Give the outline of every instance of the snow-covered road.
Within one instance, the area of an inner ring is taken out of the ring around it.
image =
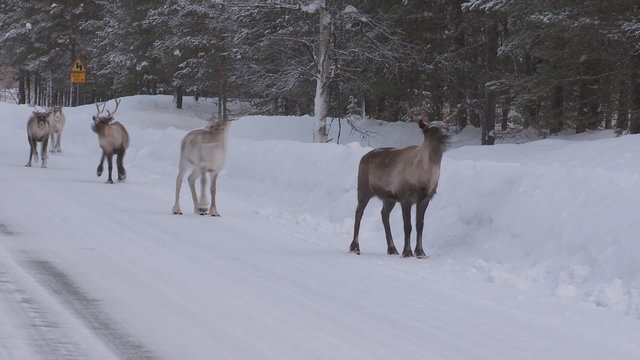
[[[261,187],[259,179],[237,176],[245,167],[232,167],[222,175],[218,186],[220,218],[197,216],[187,210],[183,216],[171,215],[178,142],[170,150],[157,145],[179,139],[183,131],[175,129],[154,132],[129,121],[132,142],[126,183],[109,185],[94,176],[99,156],[96,137],[79,118],[89,109],[73,111],[62,153],[52,155],[47,169],[23,167],[29,152],[24,138],[15,139],[23,125],[4,124],[0,136],[0,359],[459,359],[637,359],[640,349],[640,323],[635,317],[535,291],[523,291],[486,282],[465,263],[446,256],[433,256],[428,260],[406,259],[384,255],[384,242],[377,226],[365,223],[361,257],[347,253],[351,219],[332,219],[329,209],[293,211],[301,195],[282,188],[263,187],[269,194],[247,191],[248,186]],[[294,151],[298,145],[281,140],[276,146]],[[369,210],[369,223],[378,219],[375,208]],[[237,150],[252,144],[238,140]],[[190,204],[187,192],[183,193],[184,204]]]

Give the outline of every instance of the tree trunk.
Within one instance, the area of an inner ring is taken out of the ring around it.
[[[461,59],[460,64],[455,71],[455,88],[453,91],[453,99],[455,106],[459,108],[455,122],[460,130],[468,125],[466,99],[466,86],[467,76],[463,65],[467,62]],[[451,2],[451,21],[454,25],[456,33],[454,39],[454,44],[457,50],[463,49],[465,46],[465,33],[463,24],[464,22],[462,7],[462,0],[455,0]],[[460,51],[460,55],[465,53]]]
[[[176,108],[178,109],[182,109],[183,103],[183,87],[181,86],[177,86],[176,89]]]
[[[600,105],[598,102],[594,101],[590,103],[589,108],[589,120],[587,123],[587,128],[591,130],[596,130],[599,128],[600,124]]]
[[[629,134],[636,134],[640,133],[640,54],[636,54],[632,56],[631,92],[630,106],[632,110],[629,125]]]
[[[564,101],[563,96],[563,89],[562,85],[557,85],[554,90],[554,94],[552,98],[551,105],[551,109],[549,129],[551,134],[557,134],[562,130],[563,126],[562,120],[563,114],[563,105]]]
[[[39,73],[36,72],[34,75],[34,86],[33,84],[34,90],[34,104],[37,105],[41,105],[40,100],[40,96],[39,98],[40,92],[39,86],[40,82],[40,77]]]
[[[26,71],[25,79],[26,89],[26,103],[28,104],[32,104],[31,97],[31,79],[30,72],[28,71]]]
[[[224,60],[225,59],[221,60],[219,75],[218,73],[219,79],[219,86],[218,109],[218,120],[220,121],[228,119],[227,102],[227,75],[224,69]]]
[[[495,91],[491,87],[486,85],[496,79],[497,71],[498,30],[498,22],[492,19],[486,30],[487,34],[487,55],[486,59],[487,63],[487,77],[484,92],[484,113],[482,125],[481,145],[492,145],[495,139],[493,133],[495,128],[496,106],[496,96]]]
[[[508,128],[509,115],[511,104],[511,99],[506,99],[505,103],[503,104],[502,105],[502,109],[501,130],[505,132]]]
[[[25,104],[26,102],[25,78],[25,71],[21,69],[19,71],[18,79],[19,77],[18,99],[18,103],[21,104]]]
[[[320,10],[319,38],[318,51],[316,58],[317,73],[316,80],[316,87],[314,105],[314,117],[313,140],[316,143],[322,143],[327,142],[327,131],[326,120],[328,108],[328,96],[330,64],[330,50],[332,17],[323,1]]]
[[[586,97],[586,90],[584,89],[585,85],[580,83],[578,93],[578,101],[576,117],[577,117],[576,122],[576,134],[582,133],[586,131],[587,106],[584,102],[584,100]]]
[[[629,116],[628,97],[629,93],[628,91],[629,87],[627,85],[625,81],[621,81],[618,99],[618,106],[616,120],[616,127],[619,132],[623,132],[627,130],[629,125]]]

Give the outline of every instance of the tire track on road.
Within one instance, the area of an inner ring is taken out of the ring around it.
[[[83,292],[73,280],[49,261],[35,260],[28,260],[28,265],[37,275],[38,280],[67,307],[100,339],[122,360],[154,360],[158,359],[154,353],[130,334],[119,328],[115,322],[101,308],[98,300],[91,298]]]
[[[77,360],[90,359],[80,349],[77,343],[73,342],[61,325],[52,319],[41,305],[24,290],[19,288],[4,269],[0,268],[0,300],[6,299],[6,306],[11,309],[12,315],[20,324],[25,324],[26,328],[24,329],[26,336],[33,347],[33,351],[43,360]],[[22,329],[15,329],[16,332]]]

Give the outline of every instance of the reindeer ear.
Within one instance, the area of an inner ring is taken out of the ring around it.
[[[424,130],[425,129],[428,127],[426,122],[422,119],[421,118],[418,122],[420,128]]]
[[[93,115],[92,117],[94,122],[98,121],[97,120],[97,119],[96,115]]]

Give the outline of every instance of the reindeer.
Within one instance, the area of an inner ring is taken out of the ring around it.
[[[64,127],[66,121],[61,106],[54,106],[48,110],[49,116],[49,121],[51,128],[51,132],[50,137],[52,144],[51,152],[61,152],[60,142],[61,140],[61,134]]]
[[[32,167],[32,159],[35,154],[36,163],[38,159],[37,143],[42,141],[41,156],[42,163],[41,168],[47,168],[47,148],[51,127],[48,118],[50,113],[46,112],[34,111],[28,121],[27,126],[28,141],[30,146],[30,151],[29,160],[25,167]]]
[[[443,121],[429,122],[424,108],[420,117],[415,116],[407,106],[409,116],[417,122],[423,133],[424,140],[421,146],[411,146],[403,149],[387,148],[379,148],[371,151],[363,156],[359,165],[357,195],[358,204],[355,212],[354,235],[350,248],[350,253],[361,254],[358,240],[360,224],[365,208],[372,197],[379,197],[383,203],[381,214],[387,242],[387,254],[391,255],[398,254],[393,241],[389,221],[389,216],[397,201],[401,204],[404,226],[404,240],[403,257],[412,257],[413,253],[411,248],[410,237],[412,229],[411,222],[411,207],[416,204],[416,238],[415,256],[419,258],[426,258],[422,243],[422,237],[425,213],[431,199],[435,195],[439,180],[441,160],[448,143],[448,134],[447,123],[454,114],[450,115]]]
[[[97,170],[97,176],[100,177],[103,171],[103,164],[106,157],[108,166],[108,179],[106,183],[113,184],[112,175],[112,158],[115,153],[117,155],[118,181],[121,182],[126,179],[126,172],[123,163],[124,156],[129,144],[129,135],[125,127],[119,122],[113,122],[115,114],[120,104],[120,99],[115,99],[116,107],[113,112],[107,109],[107,115],[101,116],[105,109],[107,103],[102,103],[102,110],[96,102],[97,113],[93,118],[92,130],[99,135],[99,144],[103,152]]]
[[[215,203],[217,177],[224,165],[226,156],[226,150],[228,127],[231,119],[225,119],[211,124],[204,129],[199,129],[191,131],[182,139],[179,164],[179,169],[176,181],[175,203],[172,210],[173,214],[182,214],[179,202],[181,185],[186,171],[191,170],[188,180],[194,205],[194,213],[202,215],[220,216]],[[205,192],[208,174],[211,178],[210,192],[211,202],[209,209]],[[199,200],[195,188],[195,181],[200,178],[201,191]]]

